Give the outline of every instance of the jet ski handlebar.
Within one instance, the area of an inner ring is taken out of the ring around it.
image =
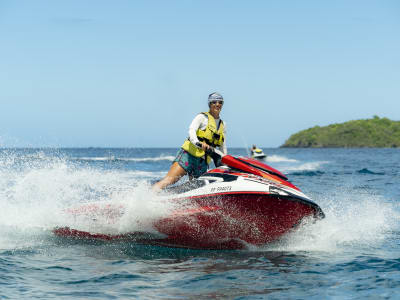
[[[205,151],[206,153],[206,155],[210,156],[213,160],[216,167],[220,166],[222,165],[221,160],[225,155],[224,153],[217,149],[213,147],[209,146],[209,148]],[[202,144],[199,142],[195,144],[197,147],[202,148]]]

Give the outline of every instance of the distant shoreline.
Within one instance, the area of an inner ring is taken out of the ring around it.
[[[400,121],[393,121],[386,118],[381,118],[375,116],[371,119],[355,120],[349,121],[339,124],[333,124],[323,127],[317,126],[304,130],[298,132],[290,136],[280,148],[400,148]]]
[[[5,150],[86,150],[90,149],[97,150],[108,150],[129,149],[161,149],[172,150],[176,150],[180,147],[0,147],[0,151]],[[276,150],[283,149],[311,149],[315,150],[322,149],[392,149],[398,147],[287,147],[280,146],[276,147],[258,147],[264,149],[272,149]],[[228,147],[228,155],[229,153],[229,149],[243,149],[247,150],[249,148],[243,147]]]

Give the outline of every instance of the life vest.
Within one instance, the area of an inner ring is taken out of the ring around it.
[[[217,147],[222,145],[224,141],[224,125],[222,119],[220,121],[218,129],[214,117],[208,112],[201,113],[208,117],[208,123],[205,130],[198,129],[196,132],[197,138],[198,136],[199,141],[203,141],[209,145],[213,147]],[[188,139],[187,139],[182,146],[182,149],[186,151],[190,154],[196,157],[202,157],[206,156],[205,151],[195,145]],[[209,165],[211,158],[207,155],[207,162]]]
[[[255,153],[262,153],[262,150],[258,148],[251,150]]]

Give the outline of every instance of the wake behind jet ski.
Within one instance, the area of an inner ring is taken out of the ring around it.
[[[222,164],[204,174],[197,179],[166,189],[159,198],[182,204],[183,209],[173,211],[170,215],[155,220],[152,225],[155,230],[151,232],[127,232],[109,233],[96,230],[96,224],[92,225],[91,230],[82,230],[78,228],[60,227],[53,230],[56,235],[64,237],[107,240],[120,240],[138,243],[182,248],[205,249],[243,249],[250,245],[259,246],[275,241],[300,225],[304,219],[317,220],[323,218],[324,214],[318,205],[313,202],[297,187],[288,181],[287,177],[277,170],[255,159],[225,155],[215,150],[211,155],[220,159]],[[108,222],[117,223],[127,211],[123,204],[107,203],[92,203],[68,210],[68,213],[77,217],[87,216],[95,221],[99,215],[107,218]]]

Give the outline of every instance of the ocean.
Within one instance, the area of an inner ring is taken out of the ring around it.
[[[149,191],[150,185],[166,174],[177,150],[162,148],[83,148],[45,149],[0,149],[0,299],[227,299],[400,299],[400,149],[296,149],[264,148],[268,164],[286,174],[292,182],[322,208],[327,218],[312,224],[308,224],[276,243],[239,251],[228,250],[220,251],[179,249],[141,245],[130,242],[98,242],[66,239],[54,236],[51,230],[68,222],[65,209],[81,203],[101,200],[126,202],[131,208],[123,229],[149,226],[151,218],[165,210],[165,203],[160,203]],[[247,156],[247,151],[243,148],[231,148],[229,154]],[[106,221],[102,226],[106,232],[109,225]]]

